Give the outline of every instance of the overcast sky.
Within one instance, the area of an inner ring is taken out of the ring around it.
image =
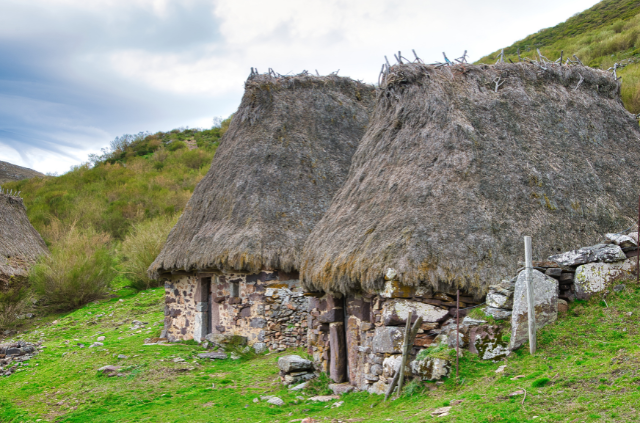
[[[593,0],[542,0],[517,2],[504,0],[324,0],[320,1],[256,0],[0,0],[0,160],[46,172],[64,173],[72,166],[86,161],[88,153],[97,152],[118,135],[143,131],[170,130],[179,127],[210,127],[213,117],[226,117],[235,111],[242,95],[244,82],[252,66],[263,72],[270,67],[281,73],[309,71],[325,74],[341,69],[339,74],[374,83],[384,58],[400,50],[408,57],[412,48],[426,61],[440,61],[444,50],[451,59],[468,50],[472,61],[541,29],[552,26],[597,3]]]

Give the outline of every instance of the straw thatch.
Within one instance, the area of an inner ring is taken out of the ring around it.
[[[307,289],[342,292],[381,289],[385,269],[394,267],[406,285],[455,286],[482,293],[487,285],[514,274],[523,255],[523,235],[533,236],[534,259],[599,241],[603,233],[621,231],[633,225],[640,189],[640,130],[634,117],[624,109],[619,97],[619,85],[609,73],[580,66],[501,64],[493,66],[459,65],[439,68],[420,64],[395,65],[385,77],[369,127],[354,157],[346,183],[336,195],[328,211],[304,244],[302,276]]]
[[[241,104],[219,146],[209,172],[196,188],[179,221],[170,233],[166,245],[148,271],[155,278],[167,271],[213,269],[257,272],[263,268],[280,269],[286,272],[298,269],[304,241],[328,207],[337,189],[344,183],[352,157],[368,123],[370,110],[374,100],[374,87],[339,76],[316,77],[306,74],[291,76],[252,75],[247,81]]]
[[[32,226],[26,214],[26,210],[22,199],[18,197],[0,193],[0,282],[7,282],[10,277],[27,277],[29,269],[41,255],[48,253],[47,247],[40,235]]]

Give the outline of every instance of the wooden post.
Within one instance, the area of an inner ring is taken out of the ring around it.
[[[528,313],[528,326],[530,349],[530,353],[533,355],[536,351],[536,332],[535,309],[535,302],[532,275],[532,245],[530,236],[524,236],[525,248],[525,278],[527,291]]]
[[[459,376],[459,342],[460,338],[459,327],[459,301],[460,293],[458,288],[457,292],[456,305],[456,324],[457,328],[456,333],[456,378],[460,377]]]
[[[406,323],[403,347],[401,364],[399,370],[400,373],[398,385],[398,392],[399,394],[403,386],[404,378],[404,370],[406,363],[409,348],[409,344],[411,328],[411,323],[413,312],[409,311]]]
[[[400,379],[401,375],[404,375],[404,369],[410,348],[413,344],[413,341],[416,335],[422,324],[422,317],[419,316],[410,331],[409,338],[407,341],[406,334],[408,332],[405,332],[405,343],[403,346],[403,358],[400,367],[397,369],[393,379],[389,386],[385,395],[385,402],[393,391],[395,387],[398,383]],[[408,323],[410,324],[412,317],[411,313],[408,317]],[[398,390],[400,394],[401,385]],[[404,347],[406,344],[406,348]]]

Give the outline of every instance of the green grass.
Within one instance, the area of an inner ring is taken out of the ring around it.
[[[238,360],[205,361],[196,357],[203,350],[192,342],[170,346],[142,346],[144,339],[159,335],[163,316],[163,289],[138,292],[121,288],[113,298],[90,304],[71,313],[50,316],[34,322],[28,331],[20,334],[21,339],[45,341],[46,350],[13,375],[0,379],[0,422],[58,421],[62,422],[287,422],[309,416],[319,419],[376,422],[420,422],[432,420],[431,413],[435,408],[452,405],[451,415],[436,419],[445,422],[537,422],[588,421],[623,422],[636,421],[640,411],[640,335],[638,328],[640,289],[629,283],[627,290],[607,296],[608,307],[602,306],[600,298],[572,304],[569,312],[556,323],[540,330],[538,354],[530,356],[526,345],[503,362],[481,361],[469,353],[460,359],[460,379],[449,378],[441,385],[411,382],[401,398],[384,403],[382,396],[351,392],[341,398],[343,406],[330,408],[336,402],[312,403],[306,399],[313,394],[326,393],[327,378],[314,383],[312,392],[292,393],[280,386],[276,363],[279,356],[292,353],[306,355],[302,349]],[[121,365],[124,376],[110,378],[99,375],[96,370],[105,365]],[[252,400],[262,395],[277,395],[286,402],[281,408]],[[107,337],[103,348],[78,348],[77,343],[91,344],[101,334]],[[129,325],[133,319],[149,322],[148,329],[133,334]],[[527,390],[523,405],[523,395],[508,396],[519,389]],[[495,370],[502,364],[508,365],[503,373],[496,375]],[[117,359],[117,354],[126,354],[128,359]],[[177,357],[185,359],[184,363],[172,362]]]
[[[565,60],[575,54],[586,65],[607,70],[617,62],[630,62],[628,66],[618,71],[618,76],[622,76],[621,96],[626,108],[633,113],[640,113],[640,2],[625,0],[606,0],[554,27],[544,29],[504,48],[505,60],[518,61],[517,52],[519,48],[522,57],[537,58],[536,49],[540,49],[541,53],[550,60],[557,60],[562,52]],[[499,50],[480,59],[478,63],[495,63],[500,52]]]

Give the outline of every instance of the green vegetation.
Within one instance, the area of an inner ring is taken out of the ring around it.
[[[377,422],[421,422],[432,419],[431,411],[442,406],[452,406],[450,414],[436,420],[447,422],[527,422],[596,421],[625,422],[637,420],[640,397],[640,336],[637,305],[640,300],[640,288],[629,282],[625,291],[607,295],[607,307],[600,304],[602,297],[573,303],[569,312],[557,322],[538,331],[539,348],[536,356],[530,356],[526,345],[502,362],[482,361],[467,352],[460,360],[460,379],[448,378],[441,384],[409,381],[401,398],[385,402],[381,396],[364,393],[349,393],[329,403],[314,403],[308,399],[313,395],[328,393],[326,376],[313,382],[308,390],[291,392],[281,385],[276,364],[278,356],[294,353],[306,356],[302,349],[243,358],[211,361],[197,358],[202,348],[193,342],[168,345],[143,346],[144,339],[159,336],[163,316],[163,288],[140,291],[121,288],[112,298],[95,302],[69,313],[47,316],[19,335],[19,339],[32,341],[43,340],[47,348],[10,377],[0,378],[0,421],[115,422],[288,422],[309,416],[319,419]],[[119,378],[99,375],[97,370],[104,365],[121,365]],[[282,407],[252,401],[264,395],[275,395],[286,401]],[[105,336],[104,347],[88,348],[100,335]],[[133,319],[150,323],[141,329],[131,329]],[[494,373],[504,363],[507,368],[501,373]],[[339,401],[345,401],[340,407],[331,407]]]
[[[505,56],[504,60],[518,61],[518,49],[522,58],[528,57],[537,59],[537,49],[550,60],[557,60],[563,51],[563,61],[575,54],[585,65],[607,70],[616,63],[628,64],[625,68],[618,71],[617,75],[622,77],[621,95],[626,108],[633,113],[640,113],[640,2],[625,0],[606,0],[552,28],[544,29],[523,39],[504,49]],[[480,59],[479,63],[495,63],[500,50]]]
[[[191,195],[196,185],[207,173],[220,139],[230,124],[230,117],[209,130],[181,129],[165,133],[128,135],[116,138],[100,155],[92,155],[88,163],[75,167],[64,175],[39,177],[3,184],[3,188],[21,191],[30,221],[43,237],[51,251],[51,255],[42,259],[32,272],[28,289],[22,284],[2,293],[0,299],[0,330],[15,324],[7,317],[23,313],[29,304],[26,298],[34,294],[51,308],[68,310],[107,295],[110,285],[118,273],[127,280],[129,285],[137,289],[146,289],[157,284],[146,276],[146,270],[162,248],[168,234]],[[47,313],[41,306],[36,312]]]

